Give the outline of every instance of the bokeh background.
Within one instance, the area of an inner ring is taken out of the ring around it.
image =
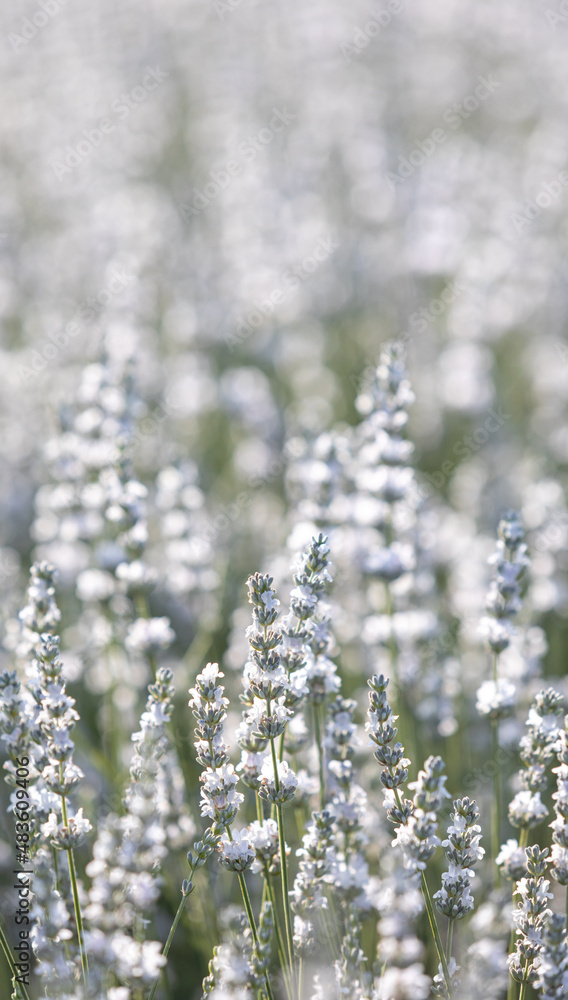
[[[563,684],[568,607],[565,484],[568,443],[567,239],[568,235],[568,13],[554,0],[362,2],[275,0],[18,1],[1,12],[2,155],[0,192],[0,313],[2,318],[0,420],[0,601],[5,667],[12,663],[29,564],[39,553],[59,569],[67,665],[86,724],[79,744],[84,764],[101,752],[100,704],[111,683],[92,655],[76,580],[91,562],[88,526],[62,517],[56,488],[69,455],[60,431],[94,434],[92,400],[102,358],[117,386],[128,387],[135,475],[149,488],[150,559],[162,581],[150,598],[153,615],[168,615],[177,636],[165,660],[176,664],[182,694],[176,723],[186,747],[191,725],[182,690],[204,655],[241,670],[246,575],[260,567],[285,580],[292,550],[304,542],[329,482],[329,455],[341,450],[342,433],[360,419],[355,405],[387,340],[403,337],[416,399],[408,426],[425,505],[423,607],[434,608],[438,623],[423,635],[434,670],[422,703],[423,724],[444,753],[458,728],[456,704],[487,663],[477,634],[497,519],[511,505],[522,511],[533,560],[523,643],[509,670],[531,676],[531,663]],[[357,693],[370,667],[373,639],[361,653],[357,601],[344,577],[337,628],[346,686]],[[132,730],[147,677],[142,670],[112,691]],[[0,864],[9,872],[11,854],[9,821],[0,819]],[[195,982],[204,974],[208,942],[196,941]],[[349,565],[350,546],[339,538],[340,564]],[[89,770],[90,791],[103,794]]]

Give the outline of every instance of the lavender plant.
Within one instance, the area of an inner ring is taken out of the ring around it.
[[[567,884],[566,725],[563,690],[535,686],[540,668],[527,666],[516,689],[511,680],[523,638],[512,628],[527,587],[528,548],[519,515],[502,517],[483,629],[492,658],[492,677],[473,694],[470,683],[459,683],[460,725],[428,731],[426,722],[440,717],[420,702],[447,681],[446,661],[419,652],[436,616],[414,620],[419,595],[431,606],[434,580],[425,552],[423,511],[413,498],[412,444],[403,437],[412,395],[400,348],[389,346],[360,398],[361,425],[318,451],[332,493],[311,512],[322,525],[333,509],[328,536],[317,529],[294,560],[288,583],[278,554],[275,572],[254,572],[245,584],[253,619],[220,663],[200,660],[203,643],[213,648],[211,615],[195,631],[185,662],[169,613],[173,607],[149,559],[162,567],[158,539],[183,539],[171,588],[179,596],[214,587],[209,548],[198,545],[190,514],[203,506],[195,471],[169,466],[158,480],[156,502],[164,522],[152,529],[152,492],[134,475],[130,459],[136,404],[118,391],[104,367],[88,373],[82,409],[61,452],[67,528],[58,523],[51,554],[61,552],[62,536],[94,509],[74,590],[67,590],[62,616],[55,599],[55,571],[46,561],[35,562],[14,648],[19,667],[0,673],[0,726],[12,817],[19,823],[18,762],[30,760],[29,823],[34,882],[31,913],[35,971],[30,981],[19,983],[8,928],[0,935],[16,999],[151,1000],[184,993],[185,950],[199,966],[203,996],[216,1000],[342,998],[360,1000],[421,1000],[425,997],[527,1000],[531,991],[555,998],[566,988],[567,938],[559,895]],[[507,746],[518,768],[510,786],[496,774],[491,805],[482,786],[477,803],[454,751],[486,754],[489,741],[475,723],[475,712],[491,722],[493,763]],[[102,720],[84,692],[103,696],[106,761],[86,756],[81,734]],[[189,678],[194,725],[192,754],[191,716],[174,691]],[[378,770],[361,738],[364,678],[370,689],[365,728]],[[57,507],[57,489],[45,496],[37,511]],[[519,737],[518,707],[528,706],[526,732]],[[67,693],[66,663],[82,702]],[[501,843],[506,821],[520,834]],[[95,645],[79,663],[91,627]],[[98,816],[89,806],[96,794],[105,805]],[[547,828],[551,779],[554,819]],[[118,706],[133,724],[125,734]],[[514,890],[499,887],[499,872]]]

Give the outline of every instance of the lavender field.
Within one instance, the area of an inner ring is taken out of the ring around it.
[[[376,0],[286,0],[95,0],[22,0],[1,9],[3,114],[0,198],[0,762],[0,999],[23,1000],[552,1000],[568,997],[568,502],[568,211],[568,2]]]

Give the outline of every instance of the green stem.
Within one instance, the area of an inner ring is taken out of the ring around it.
[[[289,966],[292,974],[294,960],[293,935],[288,883],[286,849],[283,824],[282,807],[281,803],[277,802],[277,818],[279,838],[279,843],[281,859],[281,875],[284,913],[288,951]],[[276,797],[278,797],[280,787],[274,739],[270,740],[274,774],[274,778]]]
[[[444,979],[449,998],[452,1000],[451,978],[438,927],[435,913],[429,889],[424,872],[422,870],[421,877],[422,890],[426,906],[428,917]]]
[[[276,900],[274,889],[267,874],[265,881],[268,897],[272,905],[274,920],[275,933],[278,953],[288,1000],[292,1000],[293,995],[286,960],[286,955],[285,948],[281,933]]]
[[[507,1000],[515,1000],[517,989],[517,984],[510,972],[509,974]],[[519,839],[519,845],[521,848],[527,846],[529,831],[529,827],[522,827]],[[509,943],[508,954],[511,955],[515,949],[516,931],[514,924],[511,929]]]
[[[452,1000],[451,978],[442,943],[435,912],[426,878],[424,870],[421,873],[421,886],[428,917],[444,979],[449,999]],[[394,789],[395,800],[400,810],[402,805],[400,794],[397,788]]]
[[[341,950],[341,942],[337,927],[337,911],[331,893],[328,896],[329,908],[322,908],[320,912],[324,923],[330,950],[334,959],[340,958]]]
[[[494,767],[493,786],[492,821],[492,856],[494,875],[494,888],[500,888],[500,872],[496,863],[496,859],[499,853],[500,847],[500,827],[502,812],[502,792],[501,771],[498,765],[498,751],[499,747],[498,734],[498,720],[491,720],[492,744],[492,759]]]
[[[515,1000],[516,992],[516,981],[509,971],[509,980],[508,985],[507,1000]],[[509,948],[509,953],[512,953],[513,948],[514,944],[514,928],[511,935],[512,939]]]
[[[243,873],[239,871],[238,875],[241,891],[251,930],[255,944],[258,944],[258,936],[250,898]],[[268,970],[265,974],[266,992],[269,1000],[274,1000],[269,979]]]
[[[313,707],[314,723],[314,732],[318,755],[319,769],[319,778],[320,788],[319,792],[320,810],[324,811],[326,798],[325,795],[325,782],[324,757],[321,728],[320,708],[319,704],[314,703]]]
[[[183,894],[175,916],[167,939],[162,952],[163,956],[167,958],[174,937],[185,907],[188,896]],[[160,981],[161,975],[166,966],[164,966],[153,985],[149,996],[149,1000],[153,1000],[155,993]],[[194,872],[191,869],[190,876],[190,881],[192,880]]]
[[[75,918],[81,962],[83,978],[85,987],[87,986],[88,964],[87,954],[85,949],[83,923],[78,891],[78,887],[76,869],[73,849],[70,847],[67,853],[74,908]],[[61,796],[62,806],[62,814],[63,826],[68,828],[68,816],[65,795]],[[60,767],[62,780],[63,778],[63,767],[61,763]]]
[[[446,950],[447,962],[449,963],[452,956],[453,933],[455,921],[451,916],[449,919],[447,937]]]
[[[6,937],[2,924],[0,922],[0,944],[10,968],[12,976],[15,980],[19,974],[15,966],[9,943]],[[17,983],[24,1000],[29,1000],[29,996],[23,983]]]

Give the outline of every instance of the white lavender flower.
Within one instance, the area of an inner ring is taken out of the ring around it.
[[[447,778],[443,773],[444,763],[440,757],[431,756],[425,761],[424,770],[419,771],[417,780],[409,784],[407,788],[415,790],[411,814],[397,827],[397,834],[392,846],[400,846],[403,852],[405,866],[413,873],[424,871],[427,863],[441,842],[436,834],[439,812],[443,804],[444,798],[450,797],[444,786]]]
[[[558,760],[558,766],[552,770],[557,777],[557,786],[556,791],[552,796],[554,803],[555,819],[551,824],[553,844],[551,851],[551,875],[562,885],[568,886],[568,736],[567,732],[568,722],[568,715],[564,721],[566,727],[560,730],[555,748]]]
[[[531,828],[539,824],[548,814],[548,809],[542,801],[541,794],[548,787],[549,781],[547,772],[548,766],[554,755],[561,729],[561,721],[563,697],[550,688],[538,692],[531,707],[526,724],[528,731],[521,741],[521,757],[526,766],[519,771],[519,777],[523,790],[517,793],[509,805],[509,818],[512,826]]]
[[[448,828],[448,838],[442,842],[449,865],[448,871],[442,874],[442,887],[433,897],[440,912],[452,919],[460,919],[473,910],[474,902],[471,893],[471,880],[474,875],[473,868],[486,852],[480,845],[481,835],[481,828],[478,824],[479,810],[475,802],[465,798],[455,800],[452,822]]]
[[[439,964],[437,973],[433,978],[433,984],[431,990],[433,996],[440,998],[440,1000],[449,1000],[450,995],[443,969],[441,964]],[[452,955],[447,964],[452,996],[458,995],[455,991],[460,987],[460,978],[458,975],[460,968],[457,964],[456,960]]]
[[[169,647],[175,638],[175,633],[170,626],[170,620],[166,617],[158,618],[138,618],[128,626],[125,642],[126,649],[132,652],[155,653]]]
[[[252,865],[252,872],[262,872],[265,876],[279,874],[281,865],[279,854],[279,841],[278,826],[275,820],[270,818],[262,821],[253,821],[248,828],[249,841],[255,853],[255,859]]]
[[[242,872],[250,868],[255,860],[256,854],[254,846],[251,844],[248,829],[239,830],[232,830],[229,836],[226,832],[223,834],[218,847],[220,854],[220,862],[223,867],[234,872]]]
[[[512,633],[512,622],[521,607],[521,600],[524,578],[530,562],[524,540],[524,530],[516,512],[512,511],[506,514],[499,523],[497,549],[490,561],[495,568],[495,576],[491,583],[486,601],[487,617],[482,619],[481,630],[485,636],[490,650],[497,655],[509,646]]]
[[[408,776],[408,766],[410,762],[404,755],[404,746],[399,742],[393,743],[398,731],[394,724],[398,717],[393,715],[387,696],[387,688],[390,680],[382,675],[374,675],[368,682],[370,689],[369,698],[368,721],[364,727],[370,738],[370,745],[375,747],[374,756],[382,766],[381,779],[383,786],[387,789],[396,789],[404,783]]]
[[[525,849],[520,847],[516,839],[508,839],[506,843],[502,845],[500,851],[495,860],[497,865],[508,880],[515,882],[526,876],[528,872],[526,865],[526,856]]]
[[[538,989],[543,1000],[563,1000],[568,991],[568,938],[566,932],[566,919],[562,914],[550,913],[542,932],[542,945],[538,961],[537,976],[534,985]]]
[[[408,496],[413,484],[413,469],[408,465],[414,446],[402,437],[408,418],[408,409],[414,398],[406,372],[403,345],[397,341],[385,345],[371,386],[358,397],[357,407],[366,417],[359,430],[361,438],[357,454],[355,485],[360,496],[368,495],[378,502],[382,510],[383,546],[372,548],[365,558],[364,567],[367,573],[390,583],[414,567],[414,554],[411,546],[402,544],[395,536],[395,520],[398,506]]]
[[[479,714],[492,720],[500,720],[510,716],[516,706],[517,694],[515,685],[506,679],[500,678],[496,681],[488,680],[481,685],[477,692],[476,708]]]
[[[277,761],[277,774],[275,774],[272,758],[266,757],[261,770],[261,778],[259,792],[260,796],[273,803],[283,803],[293,798],[298,782],[297,777],[286,761]]]
[[[41,561],[33,564],[30,571],[30,581],[27,593],[28,603],[20,613],[20,620],[25,627],[38,634],[50,632],[54,629],[61,618],[61,614],[55,600],[55,584],[56,572],[53,566],[45,561]]]
[[[294,704],[305,698],[315,705],[322,704],[329,695],[338,692],[340,684],[336,666],[330,656],[334,646],[329,609],[322,599],[328,583],[332,580],[331,571],[332,567],[328,557],[330,550],[327,537],[320,533],[317,537],[312,538],[310,545],[299,557],[294,568],[294,586],[290,595],[290,614],[281,622],[282,642],[282,658],[290,678],[290,688],[287,703]]]
[[[521,902],[513,913],[516,933],[516,949],[508,958],[509,971],[515,980],[522,983],[535,983],[539,976],[538,967],[542,944],[542,933],[550,913],[548,901],[553,895],[549,892],[550,884],[543,876],[546,868],[549,849],[542,850],[537,846],[526,848],[528,876],[517,881],[514,894],[521,897]]]
[[[333,818],[330,812],[324,810],[319,813],[314,812],[302,838],[302,846],[295,851],[300,860],[298,872],[294,881],[291,897],[291,903],[294,916],[295,945],[301,955],[312,948],[314,941],[314,926],[311,917],[315,911],[328,906],[325,890],[326,877],[330,874],[335,855],[335,850],[332,844]]]

